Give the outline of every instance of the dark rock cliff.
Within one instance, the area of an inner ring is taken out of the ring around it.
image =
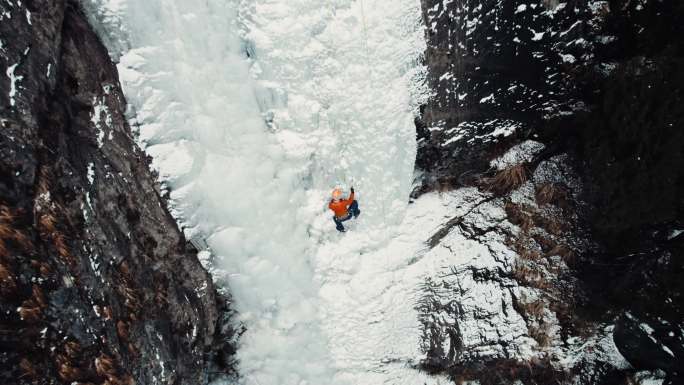
[[[115,67],[103,45],[89,25],[75,0],[33,0],[0,2],[0,111],[1,117],[0,160],[0,382],[7,384],[56,383],[129,384],[204,384],[208,379],[210,370],[228,370],[231,350],[225,342],[230,331],[224,327],[228,300],[219,294],[167,210],[145,154],[136,146],[124,115],[126,104]]]
[[[504,198],[523,183],[500,184],[515,175],[526,181],[541,162],[564,155],[580,181],[572,192],[580,228],[587,230],[588,246],[579,251],[572,273],[578,285],[574,317],[589,322],[615,326],[614,344],[633,367],[621,373],[612,372],[592,379],[592,383],[626,383],[630,373],[646,370],[661,370],[666,383],[680,383],[684,364],[684,310],[681,305],[684,292],[684,84],[684,3],[670,0],[559,1],[545,0],[528,2],[489,0],[479,2],[422,0],[423,14],[426,26],[428,81],[435,94],[422,109],[422,116],[417,121],[419,144],[417,166],[424,172],[422,184],[413,194],[472,184]],[[518,174],[497,171],[489,163],[517,144],[532,138],[546,146],[533,160],[522,163]],[[450,363],[441,367],[446,373],[465,363]],[[562,187],[564,175],[557,175]]]

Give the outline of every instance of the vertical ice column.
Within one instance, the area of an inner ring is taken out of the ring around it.
[[[320,293],[322,283],[339,279],[339,270],[325,268],[328,246],[341,252],[338,264],[358,257],[358,247],[380,247],[390,234],[383,230],[402,219],[412,178],[416,136],[413,125],[414,95],[421,93],[412,81],[417,69],[416,58],[422,51],[417,0],[377,1],[361,13],[361,1],[337,0],[329,4],[310,0],[155,1],[115,0],[111,7],[126,48],[119,67],[126,95],[132,107],[142,142],[171,193],[172,211],[188,232],[205,237],[214,254],[213,273],[217,280],[228,285],[241,320],[247,328],[238,349],[239,370],[247,384],[326,384],[345,383],[339,371],[365,372],[366,366],[350,368],[333,356],[329,344],[345,346],[353,342],[329,327],[349,319],[328,317],[358,311],[354,308],[342,309]],[[364,215],[356,234],[368,234],[368,239],[349,249],[335,233],[324,205],[333,182],[353,182],[360,194]],[[382,274],[383,264],[372,267]]]
[[[119,8],[130,47],[121,57],[120,72],[126,95],[136,113],[135,123],[139,125],[140,139],[154,159],[153,163],[171,192],[174,213],[188,229],[205,237],[214,255],[214,274],[217,279],[228,284],[241,321],[247,326],[238,350],[239,370],[246,382],[264,385],[273,384],[329,383],[333,376],[326,338],[319,329],[317,292],[306,256],[311,245],[307,234],[302,191],[300,174],[291,171],[301,166],[298,160],[290,158],[265,123],[256,99],[248,59],[238,33],[238,2],[208,1],[199,3],[188,1],[131,1]]]

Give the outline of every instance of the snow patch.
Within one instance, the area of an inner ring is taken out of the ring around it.
[[[531,28],[528,28],[533,35],[533,36],[531,40],[534,41],[538,41],[542,40],[543,36],[544,36],[545,32],[537,32]]]
[[[666,377],[666,373],[659,370],[653,372],[649,371],[644,371],[638,372],[634,374],[634,379],[638,385],[662,385],[665,381]]]
[[[546,147],[541,143],[531,140],[527,140],[510,148],[505,154],[500,157],[495,159],[490,162],[490,167],[500,170],[504,169],[510,166],[516,165],[524,162],[528,162],[532,160],[536,154],[537,154]]]
[[[15,98],[17,94],[18,88],[18,82],[22,81],[24,77],[15,75],[15,72],[19,64],[17,63],[8,67],[6,71],[6,75],[10,80],[10,90],[8,95],[10,100],[10,104],[12,107],[16,106],[16,102]]]
[[[576,62],[576,58],[571,54],[559,54],[559,55],[563,61],[563,62],[567,63],[571,63],[571,64]]]
[[[87,174],[87,178],[90,185],[92,185],[94,181],[95,171],[94,167],[94,163],[90,162],[88,165]]]
[[[490,94],[490,95],[480,99],[479,103],[481,104],[490,103],[494,103],[494,94]]]
[[[105,128],[112,128],[112,118],[107,105],[105,97],[99,97],[97,96],[93,98],[93,111],[91,114],[91,121],[97,130],[96,138],[98,146],[98,148],[102,148],[104,144],[105,132]]]

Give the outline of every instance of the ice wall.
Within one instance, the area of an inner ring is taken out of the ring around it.
[[[361,340],[374,341],[365,327],[369,310],[359,313],[359,307],[373,307],[375,302],[359,303],[343,301],[351,293],[339,286],[364,269],[359,258],[363,253],[384,248],[404,215],[412,180],[416,147],[413,113],[422,94],[418,56],[423,50],[418,0],[361,2],[344,0],[331,2],[296,0],[250,1],[117,0],[110,3],[96,2],[106,23],[116,27],[113,35],[125,40],[111,46],[126,47],[121,53],[119,71],[131,109],[131,119],[171,195],[172,210],[191,238],[206,240],[212,254],[207,258],[216,279],[229,287],[246,330],[237,353],[244,384],[327,384],[355,382],[373,372],[373,382],[386,380],[375,368],[382,367],[388,350],[378,347],[365,351],[364,361],[348,360],[340,348]],[[345,236],[336,233],[326,206],[331,187],[355,185],[363,214]],[[383,274],[388,265],[377,260],[364,274]],[[362,329],[350,339],[335,326],[352,325]],[[387,274],[373,290],[393,285]],[[390,327],[396,321],[381,317],[373,321]],[[412,303],[403,303],[404,314],[412,314]],[[418,346],[413,334],[406,344]]]

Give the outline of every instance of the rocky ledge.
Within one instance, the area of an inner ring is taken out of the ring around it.
[[[432,249],[452,253],[453,269],[444,277],[427,283],[422,303],[426,371],[450,374],[455,381],[476,380],[484,384],[509,384],[590,383],[594,384],[681,383],[684,358],[684,140],[684,71],[684,3],[665,0],[572,1],[422,0],[428,46],[425,57],[433,93],[417,122],[419,137],[418,161],[422,176],[414,197],[434,190],[480,197],[483,204],[449,221],[427,242]],[[458,243],[473,238],[488,247],[464,265]],[[469,200],[455,200],[469,208]]]
[[[227,296],[220,295],[168,211],[145,154],[136,146],[124,114],[126,104],[115,67],[106,50],[89,25],[77,1],[63,0],[16,1],[0,2],[0,65],[5,76],[0,77],[0,110],[2,130],[0,148],[0,382],[24,384],[206,384],[214,371],[229,372],[232,365]]]

